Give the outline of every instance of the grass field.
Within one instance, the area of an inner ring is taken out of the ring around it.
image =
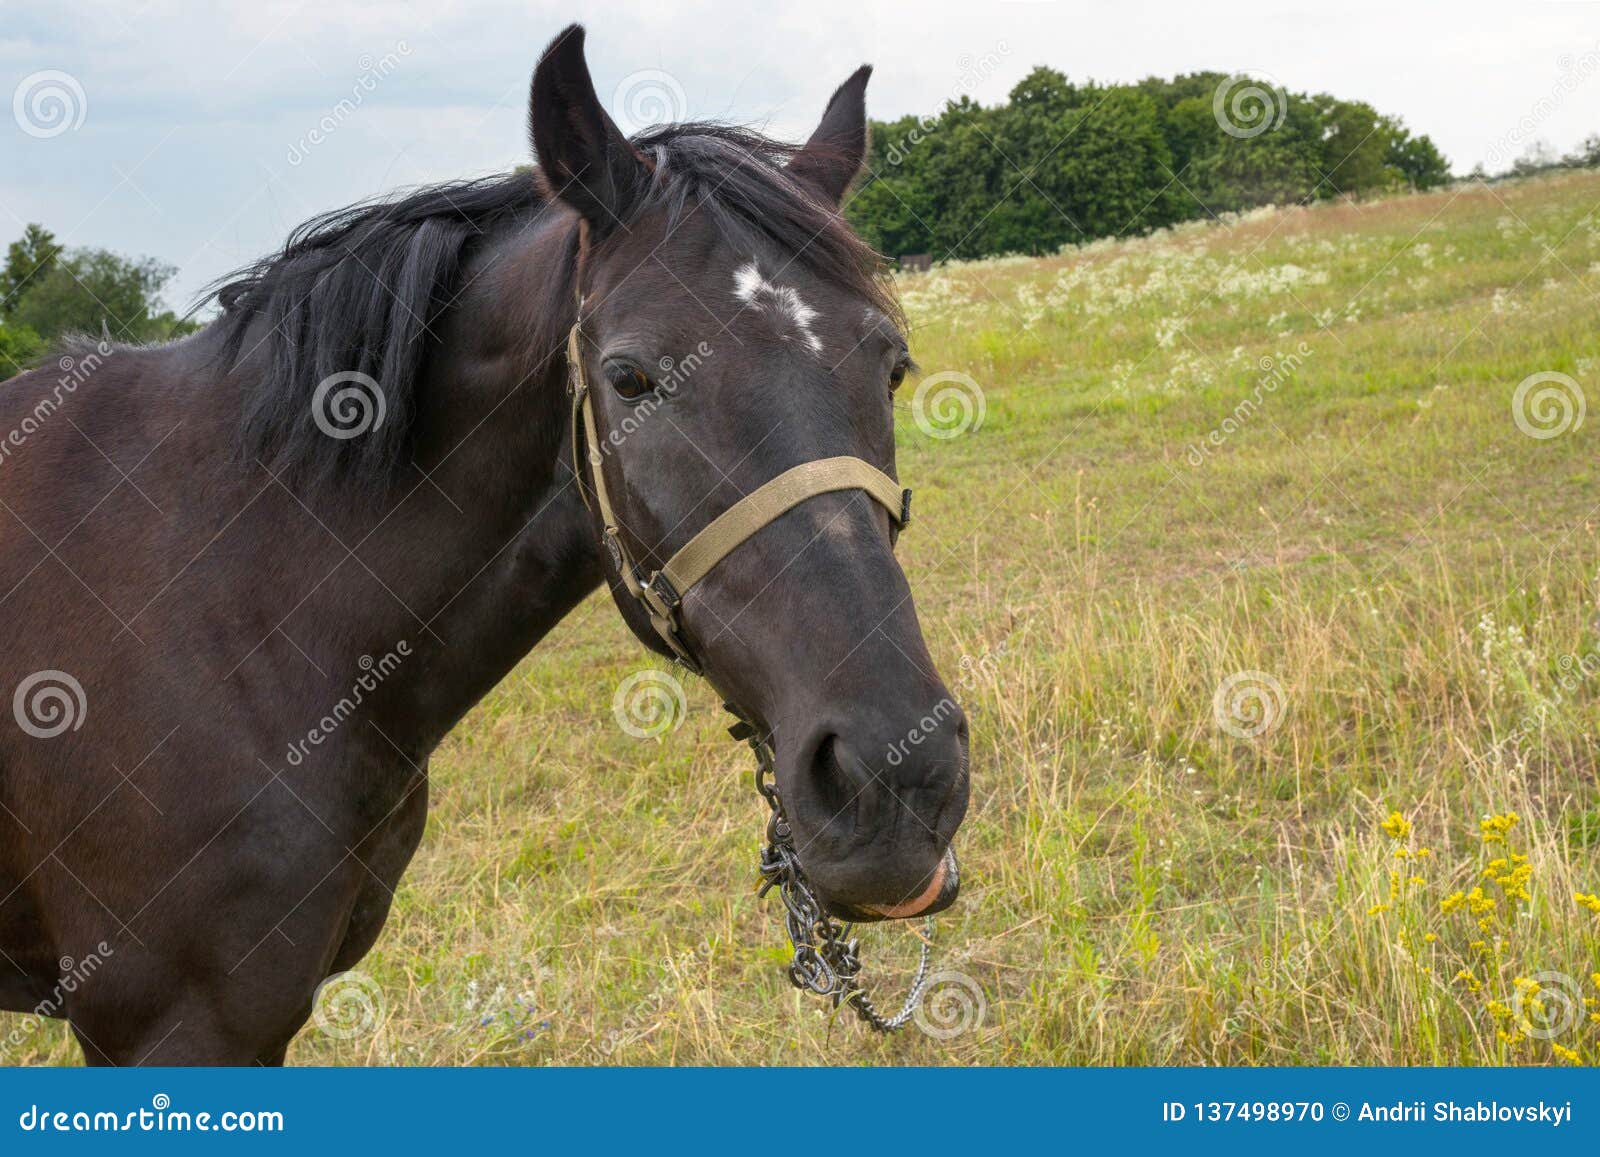
[[[983,422],[949,438],[953,394],[916,413],[909,383],[900,402],[901,476],[918,490],[918,523],[900,546],[936,660],[968,706],[974,731],[973,806],[961,840],[965,891],[938,929],[942,982],[925,1030],[880,1040],[786,987],[780,919],[752,890],[762,815],[745,749],[728,740],[713,691],[688,679],[682,726],[655,739],[633,739],[612,718],[613,691],[645,662],[607,601],[592,598],[471,715],[435,757],[430,827],[379,947],[290,1052],[291,1063],[1590,1064],[1600,1062],[1600,899],[1600,808],[1596,752],[1600,696],[1600,415],[1578,424],[1539,390],[1600,399],[1600,174],[1589,172],[1374,202],[1257,213],[1040,259],[1001,259],[908,276],[901,284],[925,374],[966,373],[982,392]],[[890,1003],[916,955],[910,927],[866,931],[867,970]],[[52,1026],[14,1060],[76,1060],[64,1032]]]

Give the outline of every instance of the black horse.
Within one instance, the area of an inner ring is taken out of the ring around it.
[[[893,473],[892,393],[908,368],[907,347],[876,256],[837,213],[865,154],[864,67],[837,90],[811,140],[798,149],[726,127],[686,123],[626,139],[597,100],[575,25],[548,46],[533,77],[530,120],[537,172],[433,188],[322,217],[218,291],[222,315],[194,337],[149,349],[80,342],[0,389],[0,688],[13,710],[0,729],[0,1009],[66,1016],[91,1063],[280,1064],[323,979],[354,966],[373,945],[425,823],[428,755],[461,716],[602,580],[643,644],[667,653],[583,499],[601,469],[628,558],[658,565],[742,496],[802,462],[849,455]],[[950,843],[968,804],[966,723],[933,669],[892,544],[895,519],[861,489],[812,495],[747,539],[681,601],[680,630],[715,688],[776,742],[777,776],[805,868],[832,912],[853,919],[909,916],[949,905],[958,887]],[[582,354],[602,452],[573,459],[567,337],[581,311]]]

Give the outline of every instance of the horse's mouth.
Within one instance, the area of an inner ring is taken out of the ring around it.
[[[937,913],[953,904],[959,891],[959,866],[953,847],[949,847],[931,875],[925,888],[918,894],[893,904],[853,906],[827,905],[837,917],[858,923],[867,923],[893,919],[905,919]]]

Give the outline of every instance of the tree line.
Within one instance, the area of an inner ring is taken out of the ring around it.
[[[9,245],[0,275],[0,380],[13,375],[42,355],[57,338],[70,333],[107,334],[115,341],[142,342],[163,340],[194,331],[198,323],[178,316],[161,303],[160,293],[176,273],[176,268],[151,258],[129,258],[98,248],[63,248],[49,230],[38,224],[28,224],[21,238]]]
[[[935,115],[874,123],[868,175],[846,211],[850,220],[878,249],[893,256],[928,253],[936,260],[977,258],[1005,253],[1041,254],[1094,238],[1142,233],[1184,220],[1269,204],[1289,204],[1403,188],[1428,189],[1450,180],[1449,164],[1432,141],[1362,101],[1292,92],[1250,78],[1209,71],[1126,84],[1075,83],[1054,68],[1038,67],[1014,87],[1003,105],[986,108],[964,95]]]
[[[1102,237],[1144,233],[1185,220],[1262,206],[1439,186],[1452,179],[1448,163],[1432,141],[1365,102],[1296,92],[1242,76],[1207,71],[1129,84],[1076,83],[1057,70],[1038,66],[1013,88],[1004,104],[986,108],[963,94],[936,114],[874,123],[866,178],[845,209],[849,219],[877,249],[892,256],[927,254],[932,260],[967,259],[1010,253],[1041,254]],[[197,323],[164,307],[160,294],[177,270],[153,258],[130,258],[95,248],[66,249],[41,225],[31,223],[8,249],[0,275],[0,380],[38,358],[63,334],[81,332],[134,342],[165,340],[195,330]],[[1593,136],[1565,157],[1536,141],[1504,176],[1525,176],[1551,169],[1600,165],[1600,136]],[[1494,180],[1479,167],[1469,176]]]

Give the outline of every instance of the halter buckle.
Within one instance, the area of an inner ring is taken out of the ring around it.
[[[913,492],[911,488],[905,488],[902,492],[899,525],[902,530],[910,524],[911,518],[911,507]]]
[[[613,526],[607,526],[604,530],[602,539],[613,566],[620,573],[626,574],[625,556],[621,545],[619,530]]]
[[[656,571],[650,578],[640,584],[640,589],[646,600],[656,612],[666,618],[673,619],[682,602],[681,596],[662,571]]]

